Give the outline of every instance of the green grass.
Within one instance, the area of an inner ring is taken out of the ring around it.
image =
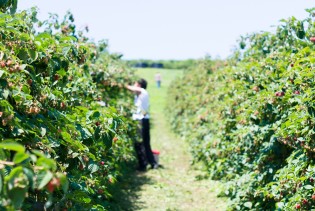
[[[199,210],[225,210],[227,206],[226,200],[215,196],[220,192],[221,183],[209,180],[202,180],[204,173],[201,171],[199,166],[190,166],[191,156],[188,143],[182,140],[170,131],[170,126],[167,121],[167,114],[164,109],[166,104],[168,87],[172,81],[183,74],[183,70],[151,69],[137,69],[137,75],[148,81],[148,90],[150,97],[150,112],[152,125],[151,130],[151,147],[160,151],[160,164],[164,167],[157,170],[150,170],[144,173],[137,173],[128,168],[122,178],[121,189],[115,195],[116,203],[112,210]],[[154,76],[158,70],[162,76],[162,88],[157,88],[154,80]]]

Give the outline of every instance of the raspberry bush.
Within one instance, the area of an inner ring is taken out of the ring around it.
[[[168,109],[171,116],[170,120],[175,130],[191,143],[191,149],[195,158],[195,162],[202,161],[205,165],[210,177],[227,182],[226,188],[221,194],[231,198],[230,210],[276,210],[309,209],[315,206],[314,195],[314,180],[315,174],[314,157],[315,153],[314,130],[315,125],[314,82],[314,59],[315,53],[314,38],[315,34],[314,9],[308,9],[309,17],[301,21],[293,17],[286,20],[282,20],[275,33],[264,32],[252,34],[241,37],[239,49],[235,51],[231,57],[225,61],[218,61],[206,59],[186,73],[182,79],[175,82],[170,90],[169,103]]]
[[[14,14],[7,13],[12,7],[11,1],[1,1],[0,5],[3,13],[0,13],[0,168],[0,205],[2,209],[42,210],[46,208],[57,210],[63,209],[82,210],[104,210],[110,207],[111,192],[109,187],[115,186],[123,164],[133,159],[132,141],[136,136],[136,125],[129,119],[132,103],[129,94],[122,88],[124,84],[130,82],[134,77],[132,71],[125,67],[119,55],[114,55],[107,52],[105,42],[93,43],[86,38],[83,31],[76,31],[73,14],[69,13],[61,21],[53,14],[49,20],[43,21],[37,20],[35,9]]]

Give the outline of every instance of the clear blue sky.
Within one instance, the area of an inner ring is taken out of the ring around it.
[[[315,7],[315,1],[309,0],[160,0],[154,1],[142,0],[27,0],[19,0],[19,10],[26,9],[36,5],[40,11],[40,18],[47,18],[49,13],[57,13],[62,17],[68,9],[73,13],[78,27],[88,26],[90,30],[88,36],[96,41],[103,39],[109,40],[109,52],[123,53],[125,59],[176,59],[201,58],[207,55],[224,58],[229,56],[239,37],[248,33],[263,31],[272,31],[272,25],[279,25],[279,19],[295,16],[300,19],[308,16],[304,9]]]

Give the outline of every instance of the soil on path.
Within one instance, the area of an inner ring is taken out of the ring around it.
[[[164,111],[164,106],[166,99],[167,89],[170,82],[178,73],[172,73],[162,72],[162,75],[168,75],[168,81],[166,80],[160,89],[156,88],[152,79],[154,76],[154,71],[149,69],[145,71],[143,69],[139,74],[146,76],[151,85],[148,89],[150,94],[152,123],[151,134],[151,142],[152,148],[161,151],[159,163],[163,166],[156,170],[149,170],[145,172],[135,172],[129,173],[125,181],[123,181],[123,189],[120,193],[119,210],[145,210],[149,211],[160,210],[190,210],[195,211],[208,210],[213,211],[226,209],[227,203],[225,199],[217,197],[221,184],[218,182],[207,179],[200,179],[204,173],[197,167],[191,166],[191,157],[188,144],[184,141],[174,135],[170,130],[170,126],[167,121],[167,115]]]

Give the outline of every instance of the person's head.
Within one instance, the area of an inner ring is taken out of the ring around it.
[[[138,80],[135,84],[135,86],[142,87],[140,88],[146,89],[147,87],[147,81],[144,79],[142,78]]]

